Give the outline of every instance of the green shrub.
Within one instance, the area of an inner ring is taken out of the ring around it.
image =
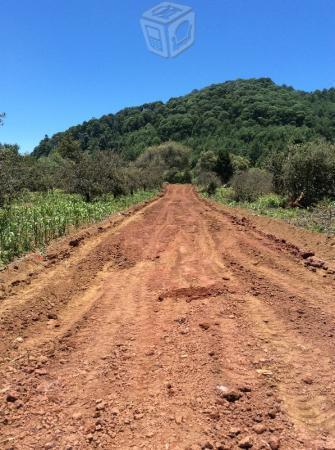
[[[219,202],[222,203],[231,205],[236,203],[234,199],[234,192],[233,188],[229,187],[225,187],[223,186],[218,189],[217,190],[215,194],[214,199]]]
[[[271,193],[272,187],[272,175],[267,171],[256,168],[253,168],[246,171],[239,173],[235,174],[232,180],[231,184],[234,190],[235,200],[240,201],[244,201],[251,202],[255,201],[262,195]]]
[[[281,208],[285,207],[287,203],[287,199],[284,197],[274,193],[264,195],[260,196],[257,200],[257,204],[258,208],[262,209],[273,208]]]

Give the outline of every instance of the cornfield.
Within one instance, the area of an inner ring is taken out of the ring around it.
[[[68,233],[84,224],[90,224],[101,220],[114,213],[128,208],[132,205],[142,202],[154,196],[157,192],[149,191],[138,191],[132,195],[115,198],[109,196],[91,203],[85,203],[80,196],[65,194],[59,191],[51,191],[47,193],[29,193],[10,205],[0,209],[0,266],[3,266],[15,258],[33,250],[42,249],[52,240]]]

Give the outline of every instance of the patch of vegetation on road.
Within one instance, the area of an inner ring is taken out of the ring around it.
[[[102,220],[112,214],[126,209],[134,205],[150,199],[157,195],[158,190],[144,191],[137,191],[133,195],[121,196],[116,198],[111,195],[107,195],[89,203],[84,201],[80,195],[68,194],[56,190],[43,193],[25,193],[9,205],[0,209],[0,267],[6,264],[15,258],[33,250],[42,249],[54,239],[67,234],[85,224],[91,224]]]

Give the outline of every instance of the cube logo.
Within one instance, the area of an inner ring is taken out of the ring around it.
[[[163,2],[144,13],[141,19],[141,24],[148,49],[152,52],[166,58],[173,58],[187,49],[194,43],[195,37],[195,14],[191,7],[167,2]]]

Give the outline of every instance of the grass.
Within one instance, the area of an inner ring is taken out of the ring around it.
[[[91,224],[99,221],[114,213],[124,210],[135,204],[145,201],[156,195],[158,191],[138,191],[132,195],[115,198],[108,196],[91,203],[85,203],[81,197],[77,195],[65,194],[59,191],[51,191],[47,193],[27,193],[10,205],[0,209],[0,268],[14,259],[28,252],[39,249],[43,250],[52,240],[67,234],[85,224]]]
[[[233,207],[245,208],[251,211],[255,214],[268,216],[273,218],[283,220],[294,225],[302,227],[309,230],[326,234],[330,236],[335,236],[335,201],[327,201],[321,202],[314,207],[305,209],[284,207],[285,199],[274,194],[270,194],[266,196],[260,197],[256,202],[238,202],[232,199],[233,193],[232,188],[227,188],[221,187],[211,198],[216,201],[227,205]]]

